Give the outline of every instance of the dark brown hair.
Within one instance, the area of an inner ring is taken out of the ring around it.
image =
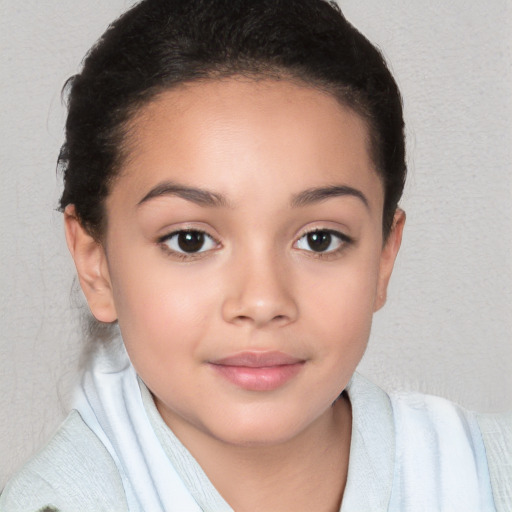
[[[330,92],[341,102],[354,110],[366,120],[370,135],[370,149],[375,167],[385,186],[383,230],[385,236],[389,233],[397,205],[402,193],[406,174],[404,130],[401,97],[397,86],[380,52],[346,20],[335,3],[324,0],[143,0],[114,22],[87,55],[80,73],[69,79],[66,88],[68,95],[68,116],[66,126],[66,139],[59,157],[59,165],[64,177],[64,189],[60,203],[61,208],[74,203],[78,218],[91,235],[100,240],[106,223],[104,205],[110,187],[122,164],[127,122],[143,106],[161,92],[186,82],[237,75],[297,80]]]

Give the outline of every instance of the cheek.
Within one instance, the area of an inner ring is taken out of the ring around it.
[[[140,360],[168,362],[179,353],[184,351],[193,354],[207,330],[215,311],[214,287],[208,285],[208,280],[199,273],[187,272],[187,269],[171,264],[163,259],[141,268],[137,261],[124,260],[122,264],[118,265],[112,279],[115,301],[120,329],[134,365]]]
[[[317,271],[314,277],[312,276],[301,294],[304,298],[303,308],[315,327],[313,336],[324,341],[321,348],[323,356],[332,358],[333,366],[343,360],[361,357],[369,337],[377,288],[378,272],[378,263],[374,258],[356,265],[341,265],[336,269],[327,269],[323,271]]]

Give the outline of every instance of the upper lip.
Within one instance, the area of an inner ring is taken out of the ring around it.
[[[304,360],[279,351],[267,351],[263,352],[253,351],[245,351],[212,361],[211,364],[226,366],[234,366],[258,368],[277,366],[291,365],[305,362]]]

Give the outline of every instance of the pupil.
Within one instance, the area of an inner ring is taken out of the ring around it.
[[[178,235],[178,244],[181,250],[191,253],[199,251],[203,247],[204,241],[204,234],[200,232],[183,232]]]
[[[331,243],[331,234],[327,232],[323,231],[316,232],[310,233],[307,236],[308,243],[311,249],[317,252],[322,252],[328,249]]]

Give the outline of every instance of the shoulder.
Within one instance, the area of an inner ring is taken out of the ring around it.
[[[442,502],[461,510],[478,504],[480,510],[494,510],[498,502],[495,485],[491,485],[491,468],[482,430],[477,415],[443,398],[415,393],[392,393],[390,397],[393,411],[396,434],[396,476],[402,497],[404,489],[414,489],[414,496],[424,503],[430,503],[431,496],[436,496],[436,503]]]
[[[498,506],[498,510],[512,510],[512,412],[505,414],[481,414],[477,415],[477,420],[479,425],[487,456],[492,486],[496,502]]]
[[[475,459],[479,463],[485,462],[485,452],[479,427],[475,414],[443,398],[424,394],[400,392],[390,394],[396,432],[397,445],[403,458],[406,459],[410,449],[417,454],[426,453],[434,454],[436,463],[447,463],[452,460],[461,461],[465,458]]]
[[[97,437],[86,425],[77,411],[72,411],[50,442],[15,475],[5,488],[0,498],[0,510],[7,512],[34,512],[42,510],[57,510],[61,512],[80,510],[106,511],[110,510],[127,510],[126,501],[120,476],[115,464],[107,450]]]

